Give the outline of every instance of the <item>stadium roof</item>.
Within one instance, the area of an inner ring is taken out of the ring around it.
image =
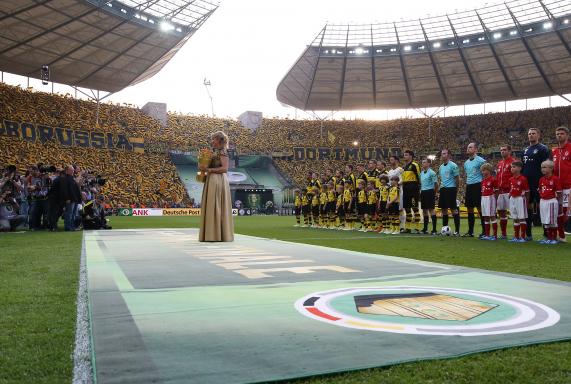
[[[472,104],[538,97],[571,93],[571,0],[518,0],[490,6],[481,9],[422,19],[370,25],[326,25],[304,52],[277,87],[278,101],[303,110],[332,110],[418,108]]]
[[[152,77],[166,64],[219,6],[206,0],[51,0],[1,0],[0,5],[0,70],[29,77],[40,78],[42,65],[48,65],[50,70],[50,81],[65,84],[110,92],[114,92]]]

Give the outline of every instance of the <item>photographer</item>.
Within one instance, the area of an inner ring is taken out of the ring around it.
[[[9,165],[6,170],[0,182],[0,189],[6,191],[10,191],[13,198],[19,198],[20,194],[23,189],[23,186],[20,180],[20,176],[17,174],[15,165]]]
[[[104,196],[101,195],[96,199],[86,202],[83,208],[83,217],[82,221],[84,229],[111,229],[111,227],[107,225],[107,220],[105,219]]]
[[[48,208],[48,196],[49,188],[51,184],[51,180],[48,173],[55,171],[55,167],[46,167],[40,164],[37,166],[33,166],[27,182],[28,188],[28,196],[30,204],[30,230],[41,230],[47,226]]]
[[[75,180],[79,184],[81,191],[82,203],[81,214],[75,219],[78,220],[76,227],[83,226],[83,229],[107,229],[105,217],[106,214],[103,196],[100,196],[98,200],[95,198],[99,193],[101,187],[106,184],[106,179],[102,178],[101,175],[93,175],[91,170],[84,170],[82,171],[76,168],[77,175]]]
[[[19,207],[14,196],[13,198],[12,186],[8,183],[4,183],[0,189],[0,231],[8,231],[17,229],[21,229],[25,226],[26,216],[17,214]]]

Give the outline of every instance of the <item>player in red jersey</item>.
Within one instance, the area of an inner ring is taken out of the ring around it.
[[[514,161],[511,166],[513,176],[510,180],[510,212],[511,216],[514,221],[514,238],[511,239],[510,242],[522,243],[526,241],[526,220],[528,216],[527,207],[527,202],[529,199],[529,185],[526,177],[521,174],[521,172],[523,165],[521,161]]]
[[[556,138],[558,143],[557,147],[553,148],[552,153],[554,165],[554,175],[559,178],[562,188],[562,209],[559,213],[558,220],[557,219],[559,239],[561,242],[565,242],[565,225],[571,213],[569,209],[569,203],[571,192],[571,143],[569,140],[569,128],[562,126],[556,129]]]
[[[498,192],[498,184],[496,179],[491,174],[493,170],[493,166],[488,163],[484,163],[480,168],[483,178],[481,185],[481,207],[480,211],[484,222],[484,235],[480,240],[496,240],[497,236],[497,229],[498,229],[496,217],[496,203]],[[490,225],[493,229],[493,236],[490,236]]]
[[[511,165],[516,159],[512,155],[512,149],[510,145],[507,144],[500,147],[500,151],[502,158],[498,163],[496,169],[496,175],[495,179],[497,180],[499,192],[497,200],[497,207],[500,223],[501,235],[500,239],[507,239],[507,224],[508,222],[507,211],[509,207],[510,178],[512,178]]]
[[[561,203],[562,189],[560,181],[558,177],[553,175],[554,167],[554,162],[550,160],[547,160],[541,163],[541,169],[544,176],[539,180],[540,210],[541,221],[547,234],[547,239],[541,240],[538,242],[545,244],[557,244],[558,214],[561,209]]]

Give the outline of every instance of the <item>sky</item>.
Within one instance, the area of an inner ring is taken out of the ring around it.
[[[458,1],[442,0],[404,0],[397,2],[378,0],[222,0],[219,7],[165,67],[154,77],[142,83],[129,87],[107,99],[112,101],[131,104],[141,107],[148,102],[165,102],[169,111],[187,114],[212,114],[211,103],[204,82],[205,77],[211,82],[210,91],[215,116],[236,118],[245,111],[260,111],[267,117],[313,118],[311,114],[281,105],[276,99],[276,90],[279,83],[305,49],[327,23],[335,24],[388,22],[421,18],[482,7],[486,4],[482,1],[466,0],[462,1],[462,8],[458,8]],[[419,115],[413,110],[338,112],[332,117],[382,119]],[[525,102],[516,102],[486,104],[485,112],[525,109]],[[547,106],[546,98],[527,102],[529,108]],[[483,113],[484,105],[467,106],[466,113]],[[464,107],[454,107],[447,110],[447,115],[464,113]],[[551,101],[553,106],[570,104],[555,96]],[[59,93],[71,92],[69,88],[55,88]],[[42,90],[38,80],[30,83],[35,88]],[[325,118],[330,112],[318,112],[317,116]]]

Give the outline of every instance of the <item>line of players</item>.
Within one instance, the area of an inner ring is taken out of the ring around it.
[[[352,165],[346,165],[345,172],[328,169],[322,183],[315,172],[308,175],[307,187],[296,193],[295,203],[296,225],[348,230],[373,231],[386,234],[411,233],[428,234],[429,217],[432,224],[431,234],[436,235],[437,219],[435,212],[435,200],[442,211],[443,228],[448,228],[449,217],[451,212],[455,229],[453,236],[460,236],[460,219],[457,198],[457,191],[460,180],[459,167],[452,161],[449,149],[443,149],[440,154],[441,162],[437,175],[431,168],[432,162],[430,158],[422,158],[421,168],[414,159],[414,152],[406,149],[403,159],[405,163],[401,168],[398,156],[391,156],[389,170],[384,162],[372,160],[368,161],[368,169],[362,164],[357,165],[356,175]],[[466,179],[465,205],[468,211],[468,231],[462,237],[474,237],[475,209],[479,214],[482,231],[479,237],[485,240],[507,239],[508,210],[514,222],[514,236],[512,242],[532,241],[531,228],[534,214],[539,214],[545,237],[541,242],[551,244],[565,241],[564,227],[571,212],[568,208],[571,185],[571,145],[568,128],[559,126],[556,130],[557,147],[550,151],[548,147],[540,143],[540,130],[531,127],[528,131],[529,145],[524,151],[521,161],[516,160],[509,145],[500,146],[501,159],[495,169],[478,155],[476,143],[469,143],[467,150],[468,158],[464,164]],[[423,216],[424,228],[420,230],[420,220],[419,201]],[[501,235],[497,234],[499,216]]]

